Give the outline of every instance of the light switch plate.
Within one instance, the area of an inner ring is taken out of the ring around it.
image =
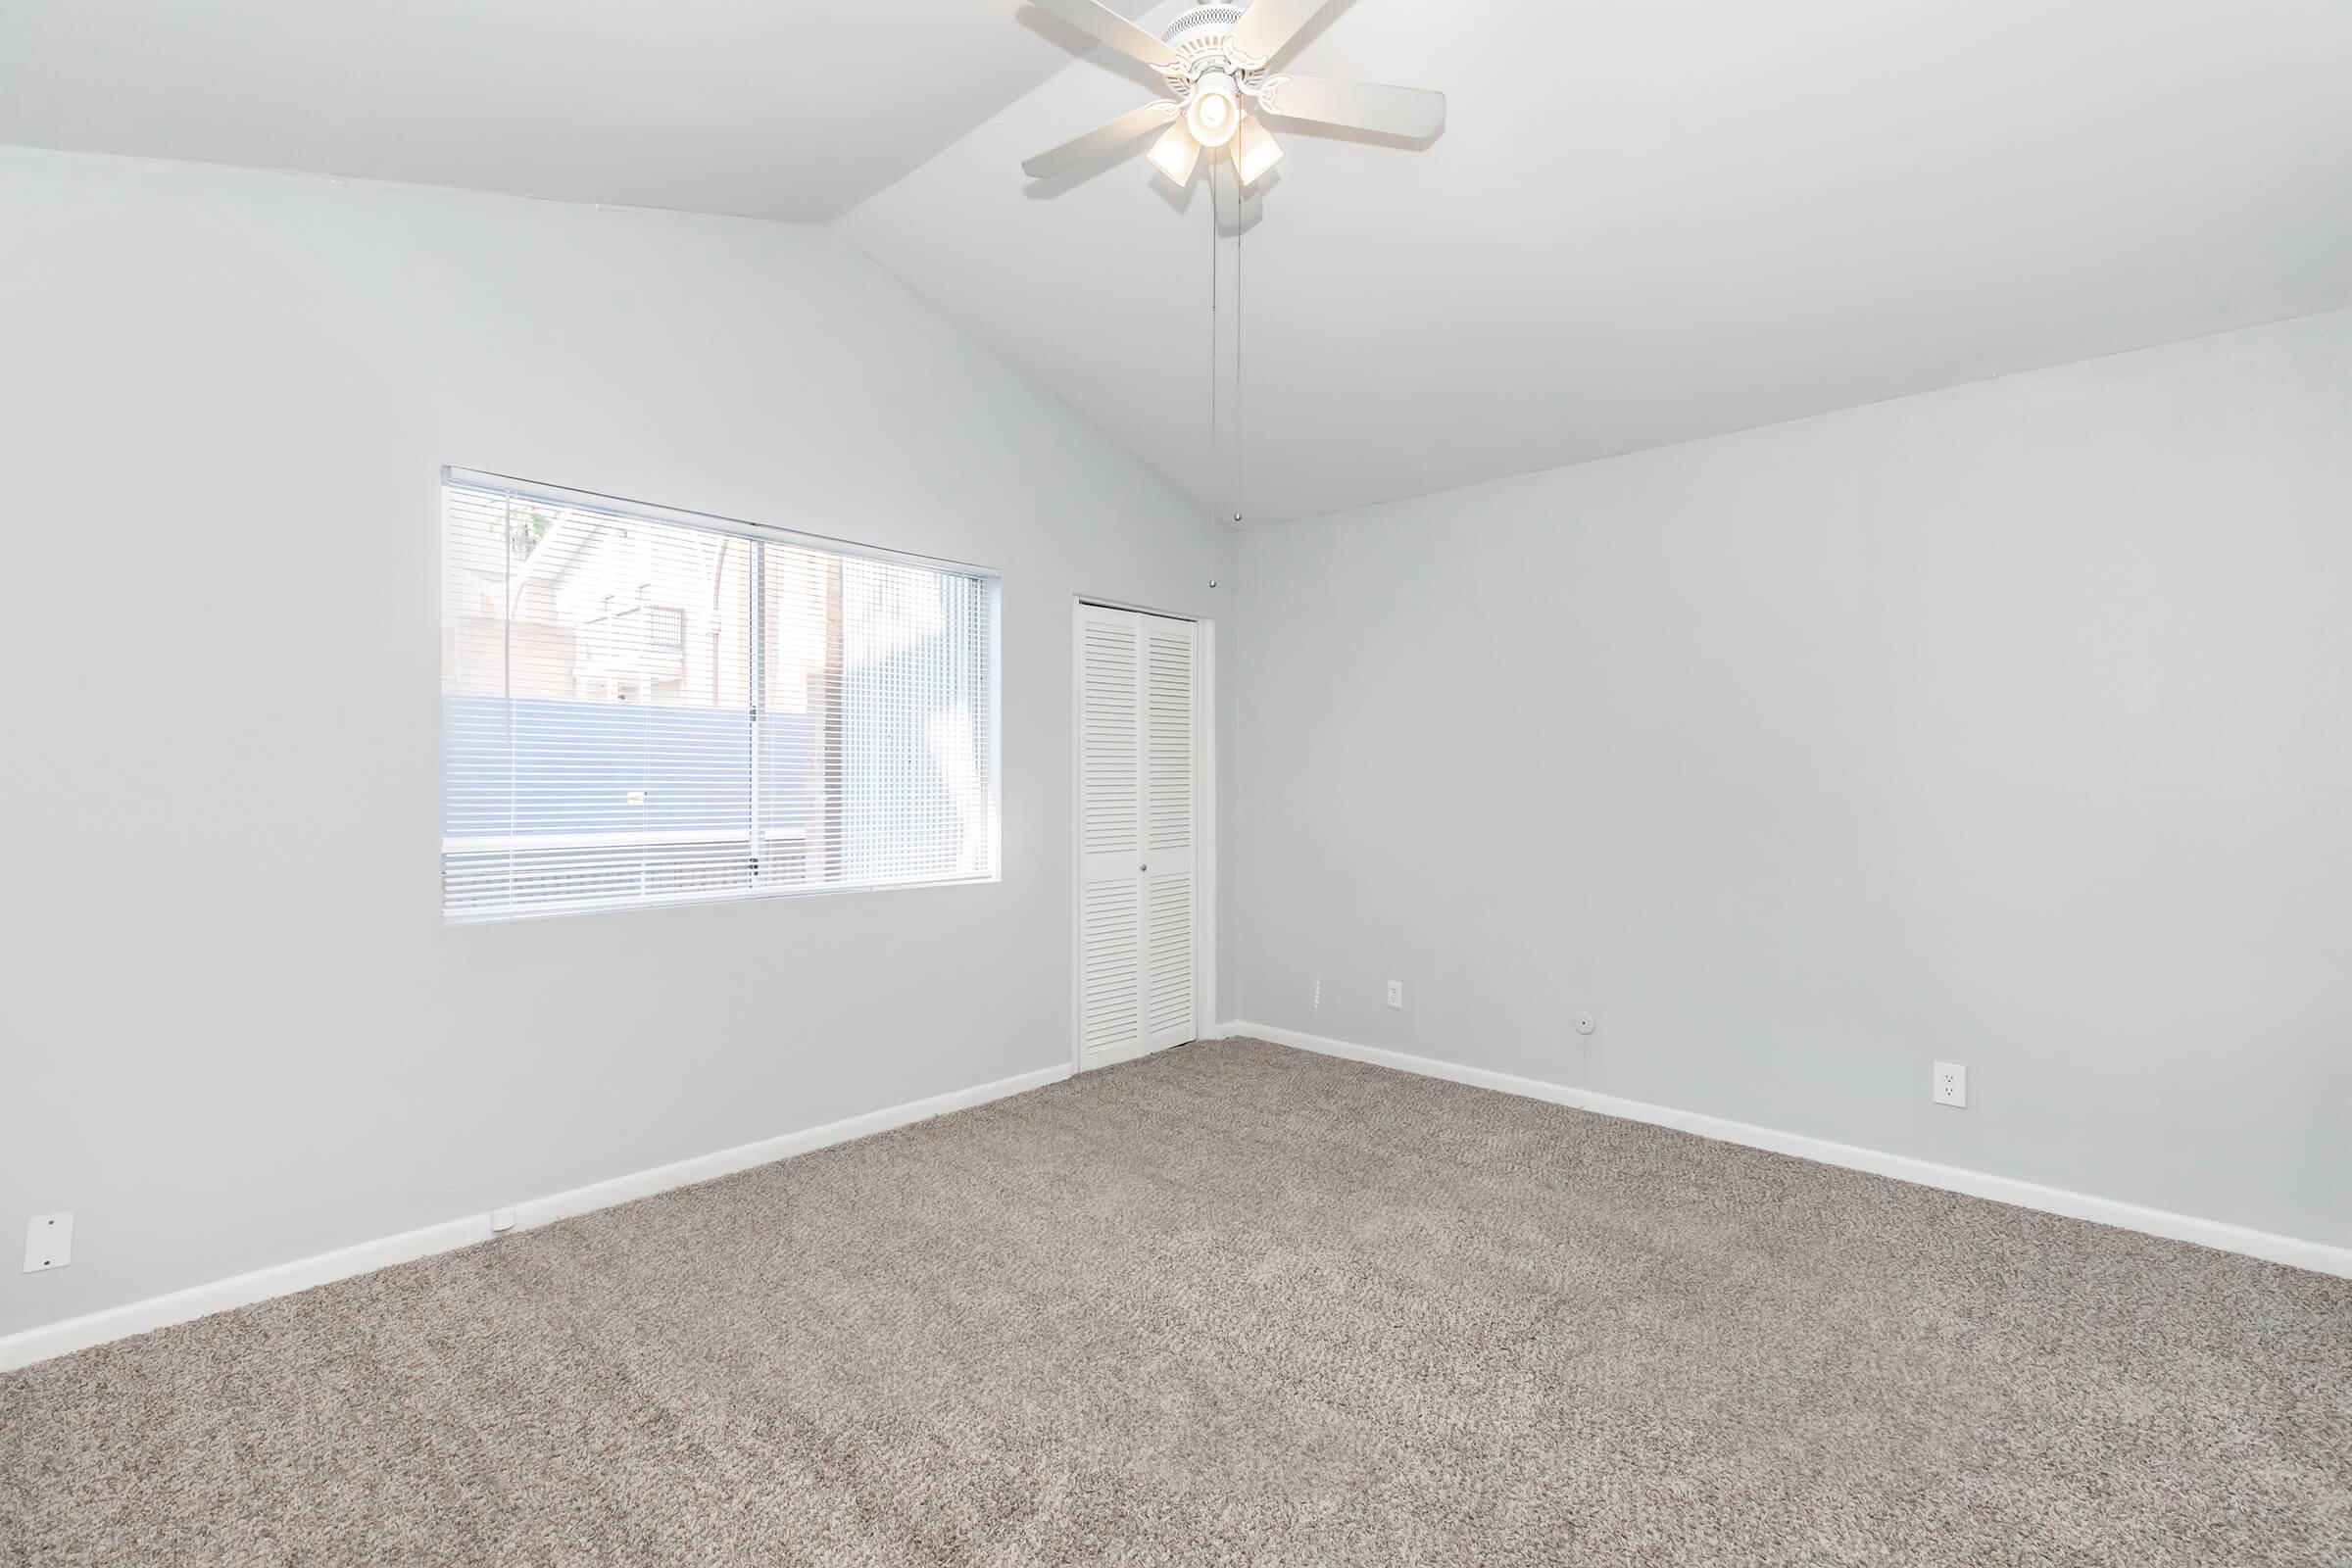
[[[33,1216],[27,1223],[24,1267],[24,1273],[41,1272],[66,1266],[71,1261],[74,1216],[72,1211]]]

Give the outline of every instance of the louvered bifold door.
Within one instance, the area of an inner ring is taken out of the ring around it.
[[[1144,1051],[1140,941],[1143,925],[1141,899],[1143,765],[1140,733],[1138,614],[1081,605],[1079,633],[1080,684],[1080,814],[1079,964],[1081,1059],[1089,1066],[1124,1059]]]
[[[1195,944],[1194,624],[1083,604],[1079,612],[1079,1031],[1083,1065],[1102,1065],[1193,1038]]]
[[[1143,866],[1145,924],[1143,948],[1145,1030],[1150,1050],[1184,1043],[1194,1038],[1196,867],[1195,711],[1196,623],[1142,614],[1139,618],[1144,782]]]

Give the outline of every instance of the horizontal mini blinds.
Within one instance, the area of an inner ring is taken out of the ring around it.
[[[444,485],[446,539],[443,617],[443,890],[447,916],[469,919],[844,887],[872,887],[985,878],[997,872],[995,579],[663,513],[646,516],[556,491],[452,479]]]

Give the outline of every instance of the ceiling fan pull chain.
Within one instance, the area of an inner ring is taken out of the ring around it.
[[[1218,353],[1220,330],[1218,312],[1218,229],[1213,185],[1215,173],[1212,166],[1208,222],[1211,237],[1210,254],[1210,342],[1208,360],[1208,431],[1210,487],[1213,495],[1214,477],[1218,467],[1220,437],[1218,418]],[[1208,557],[1208,585],[1212,590],[1218,586],[1216,567],[1216,535],[1218,508],[1212,500],[1205,540]]]

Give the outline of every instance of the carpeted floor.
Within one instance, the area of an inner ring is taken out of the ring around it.
[[[1520,1563],[1524,1564],[2352,1564],[2352,1283],[1250,1041],[1206,1044],[755,1171],[0,1377],[0,1562],[33,1564]]]

